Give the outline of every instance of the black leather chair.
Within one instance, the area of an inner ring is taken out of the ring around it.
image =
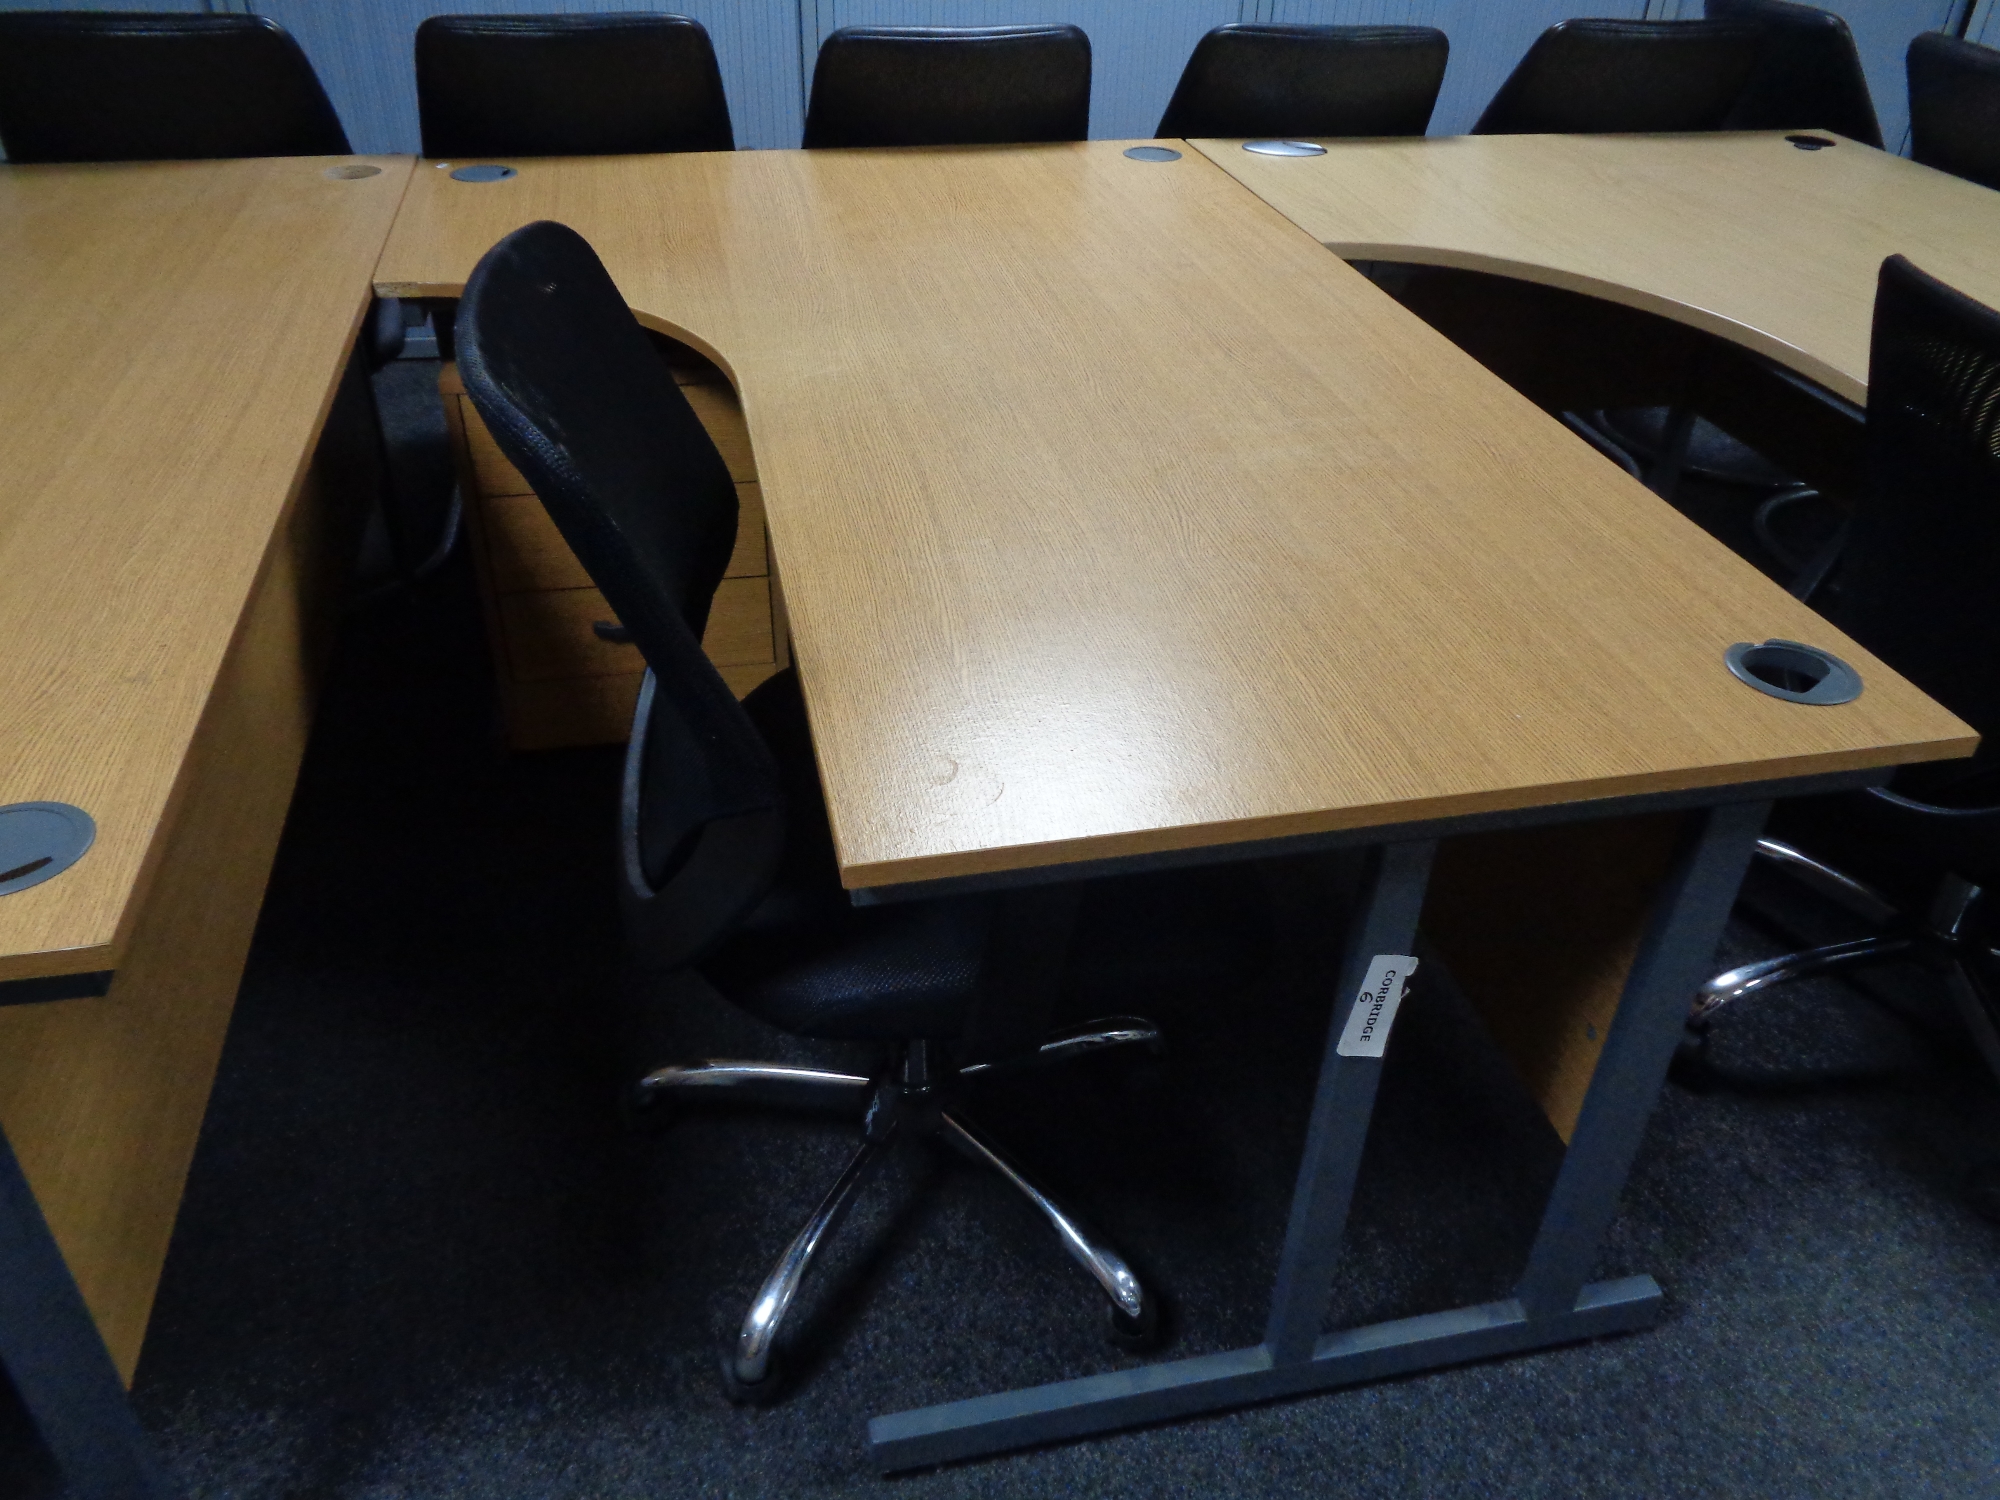
[[[627,932],[651,993],[666,1001],[711,987],[756,1018],[801,1037],[879,1042],[885,1065],[874,1077],[774,1064],[710,1061],[658,1068],[637,1085],[636,1099],[650,1110],[724,1099],[842,1109],[866,1118],[859,1153],[769,1275],[723,1359],[725,1383],[737,1399],[761,1399],[778,1388],[774,1340],[810,1263],[884,1149],[898,1136],[936,1135],[1001,1174],[1028,1197],[1107,1296],[1114,1339],[1138,1348],[1154,1335],[1157,1302],[1119,1258],[1027,1180],[961,1111],[962,1080],[1000,1066],[1127,1045],[1160,1046],[1156,1029],[1131,1017],[1086,1025],[1046,1042],[1036,1029],[1015,1052],[967,1062],[961,1046],[982,984],[995,908],[985,897],[854,907],[841,889],[797,678],[787,670],[737,703],[699,643],[738,525],[735,488],[715,448],[591,249],[573,230],[546,221],[515,231],[486,254],[468,281],[458,320],[460,370],[471,398],[506,456],[523,472],[649,665],[627,754],[620,838]]]
[[[2000,50],[1935,33],[1924,33],[1912,40],[1906,55],[1911,121],[1911,155],[1917,161],[1991,188],[2000,188]]]
[[[735,140],[714,48],[702,24],[683,15],[629,14],[451,15],[429,17],[417,29],[415,51],[423,152],[430,158],[563,156],[732,150]]]
[[[1882,147],[1879,125],[1851,31],[1841,16],[1790,0],[1704,0],[1707,19],[1755,25],[1763,32],[1757,61],[1740,98],[1722,126],[1731,130],[1831,131],[1869,146]],[[1753,529],[1766,551],[1796,578],[1809,583],[1820,559],[1800,552],[1783,537],[1780,518],[1800,505],[1821,500],[1818,490],[1797,481],[1745,444],[1698,416],[1687,433],[1680,471],[1766,491],[1753,519]],[[1676,414],[1663,406],[1602,412],[1592,419],[1597,434],[1611,438],[1625,454],[1654,465],[1668,448]],[[1839,410],[1858,419],[1859,413],[1839,402]]]
[[[1223,25],[1208,32],[1193,51],[1155,133],[1158,137],[1361,137],[1420,136],[1426,131],[1444,75],[1450,46],[1444,32],[1426,26]]]
[[[1973,759],[1906,768],[1886,788],[1780,803],[1759,854],[1877,922],[1880,931],[1849,941],[1742,966],[1708,981],[1690,1013],[1682,1070],[1702,1065],[1711,1024],[1723,1007],[1778,984],[1813,973],[1911,956],[1942,972],[1980,1052],[2000,1075],[2000,918],[1990,892],[2000,884],[2000,500],[2000,315],[1920,271],[1900,256],[1882,265],[1875,309],[1867,418],[1871,488],[1855,516],[1837,569],[1814,602],[1830,619],[1982,733],[1983,745]]]
[[[1834,13],[1790,0],[1705,0],[1706,19],[1748,23],[1761,27],[1763,38],[1756,65],[1724,128],[1742,130],[1830,131],[1878,149],[1884,144],[1856,44],[1846,20]]]
[[[1475,123],[1473,134],[1574,133],[1658,133],[1720,129],[1735,107],[1756,62],[1760,33],[1755,25],[1722,21],[1666,22],[1584,19],[1559,22],[1539,36]]]
[[[1092,53],[1087,36],[1076,25],[1047,25],[998,27],[846,27],[831,33],[819,50],[802,138],[806,148],[1002,144],[1082,140],[1088,132]]]
[[[310,64],[292,37],[268,18],[238,15],[123,14],[114,12],[22,11],[0,14],[0,146],[15,163],[180,160],[349,153],[348,139]]]

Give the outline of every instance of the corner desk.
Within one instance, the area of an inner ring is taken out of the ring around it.
[[[314,679],[342,592],[379,450],[365,373],[353,358],[374,264],[412,171],[408,159],[346,158],[0,168],[0,671],[0,806],[51,801],[83,809],[96,839],[72,868],[0,897],[0,1352],[77,1494],[148,1494],[115,1376],[130,1380],[309,727]]]
[[[376,272],[382,295],[452,298],[489,245],[523,223],[557,218],[591,240],[642,322],[693,346],[728,373],[747,420],[844,882],[860,902],[992,891],[1006,920],[1031,922],[1035,892],[1100,873],[1292,851],[1371,849],[1340,972],[1331,977],[1327,1050],[1262,1344],[875,1418],[869,1446],[881,1468],[905,1468],[1645,1326],[1661,1308],[1650,1277],[1585,1284],[1680,1027],[1772,797],[1880,782],[1897,764],[1971,753],[1973,733],[1480,367],[1198,152],[1135,160],[1123,142],[1053,146],[518,161],[509,179],[473,183],[420,163]],[[1515,912],[1550,943],[1543,1008],[1512,1054],[1557,1059],[1531,1082],[1570,1145],[1515,1297],[1334,1333],[1321,1327],[1381,1060],[1337,1045],[1381,958],[1412,954],[1420,912],[1467,989],[1519,961],[1520,928],[1491,914],[1530,860],[1545,898]],[[1859,668],[1867,690],[1844,707],[1801,706],[1756,693],[1724,670],[1726,647],[1773,638],[1812,641]]]
[[[2000,193],[1832,134],[1762,132],[1647,136],[1476,136],[1325,142],[1323,156],[1278,157],[1247,152],[1241,139],[1189,143],[1330,250],[1349,260],[1402,262],[1485,272],[1593,296],[1703,330],[1777,362],[1850,402],[1865,404],[1875,279],[1882,260],[1897,252],[1978,301],[2000,306]]]

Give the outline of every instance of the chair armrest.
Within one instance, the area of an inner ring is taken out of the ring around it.
[[[1982,818],[2000,819],[2000,805],[1965,807],[1952,807],[1921,801],[1882,787],[1866,788],[1867,794],[1905,810],[1928,816],[1934,816],[1959,820],[1974,820]]]

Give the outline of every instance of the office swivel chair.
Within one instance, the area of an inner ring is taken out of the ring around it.
[[[1707,19],[1756,25],[1763,38],[1750,78],[1722,128],[1733,130],[1829,131],[1880,149],[1882,136],[1856,46],[1846,21],[1835,14],[1790,0],[1705,0]],[[1752,528],[1767,552],[1808,588],[1822,559],[1797,550],[1782,534],[1781,516],[1819,498],[1819,492],[1778,468],[1754,449],[1697,417],[1686,440],[1682,472],[1766,491],[1753,516]],[[1636,457],[1655,462],[1666,447],[1673,414],[1665,406],[1607,411],[1594,418],[1598,429]],[[1860,412],[1840,401],[1838,409],[1858,422]],[[1767,363],[1783,379],[1791,378]]]
[[[1722,21],[1660,22],[1584,19],[1559,22],[1542,33],[1499,89],[1473,128],[1473,134],[1683,132],[1718,130],[1735,107],[1756,62],[1760,33],[1754,25]]]
[[[1092,56],[1087,35],[1074,25],[1047,25],[1004,27],[846,27],[833,32],[819,49],[801,144],[808,148],[1000,144],[1073,141],[1087,137]]]
[[[1694,132],[1720,129],[1735,108],[1757,60],[1760,32],[1753,24],[1726,21],[1660,22],[1585,19],[1560,22],[1541,33],[1487,106],[1473,128],[1473,134]],[[1640,461],[1668,449],[1670,420],[1665,410],[1569,415],[1570,424],[1637,476],[1646,471]],[[1728,439],[1705,424],[1689,424],[1707,446]],[[1707,456],[1696,446],[1695,463]]]
[[[1158,137],[1375,137],[1424,135],[1434,107],[1448,59],[1449,41],[1440,29],[1409,26],[1259,25],[1224,25],[1207,32],[1193,51],[1155,133]]]
[[[292,36],[267,18],[231,14],[197,15],[64,11],[0,13],[0,147],[14,163],[158,161],[350,154],[349,140],[310,63]],[[398,357],[406,339],[400,302],[380,298],[363,330],[366,358],[376,368]],[[397,530],[385,502],[385,519]]]
[[[1911,154],[1916,161],[1991,188],[2000,188],[2000,50],[1935,33],[1924,33],[1912,40],[1906,55],[1911,118]]]
[[[269,19],[244,15],[119,14],[114,12],[18,11],[0,15],[0,146],[15,163],[182,160],[349,153],[348,139],[313,69],[292,37]]]
[[[1869,493],[1855,515],[1837,570],[1814,603],[1835,623],[1982,733],[1983,745],[1973,759],[1907,768],[1888,787],[1780,803],[1759,854],[1882,925],[1874,935],[1741,966],[1710,979],[1694,1002],[1680,1065],[1698,1079],[1705,1068],[1710,1025],[1725,1005],[1804,975],[1911,956],[1943,974],[1980,1052],[2000,1075],[2000,923],[1990,891],[2000,884],[2000,602],[1993,582],[2000,571],[2000,315],[1920,271],[1899,255],[1883,263],[1874,317],[1868,403]],[[1867,883],[1838,868],[1849,862],[1869,873]]]
[[[1791,0],[1705,0],[1706,19],[1754,24],[1762,30],[1763,42],[1746,86],[1723,128],[1739,130],[1826,130],[1879,149],[1884,144],[1856,45],[1846,20],[1836,14]]]
[[[1139,1348],[1154,1336],[1158,1305],[1120,1258],[1032,1184],[960,1110],[960,1076],[1021,1060],[1007,1055],[955,1067],[978,987],[991,909],[984,898],[853,907],[842,892],[796,675],[784,671],[737,703],[699,644],[737,529],[735,488],[721,458],[589,246],[569,228],[544,221],[513,232],[485,255],[468,282],[458,320],[460,368],[468,393],[504,453],[522,472],[648,662],[628,750],[620,831],[623,899],[632,949],[664,998],[712,988],[758,1019],[801,1037],[879,1042],[888,1060],[877,1077],[735,1061],[662,1067],[642,1080],[636,1098],[655,1110],[717,1097],[844,1109],[865,1119],[860,1151],[765,1281],[723,1361],[726,1386],[736,1399],[762,1400],[778,1389],[774,1339],[809,1266],[885,1148],[898,1136],[935,1135],[997,1171],[1029,1198],[1108,1297],[1113,1339]],[[1060,1035],[1040,1049],[1044,1060],[1160,1039],[1150,1024],[1124,1017]]]
[[[423,152],[429,158],[554,156],[732,150],[735,141],[714,48],[701,23],[681,15],[641,14],[451,15],[429,17],[417,29],[415,51]]]

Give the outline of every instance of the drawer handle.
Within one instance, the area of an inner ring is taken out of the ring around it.
[[[599,639],[609,643],[620,644],[632,644],[632,637],[629,629],[615,621],[595,621],[592,625],[593,632]]]

